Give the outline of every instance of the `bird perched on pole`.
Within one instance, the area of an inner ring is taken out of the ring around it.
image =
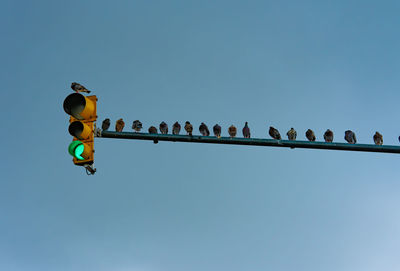
[[[200,126],[199,125],[199,130],[202,135],[205,136],[209,136],[210,134],[208,127],[202,122]]]
[[[181,129],[181,125],[177,122],[176,121],[173,125],[172,132],[174,135],[179,135]]]
[[[245,122],[245,125],[242,130],[243,136],[245,138],[250,138],[250,128],[248,126],[248,122]]]
[[[186,121],[185,124],[184,128],[188,135],[192,136],[193,128],[192,124],[188,121]]]
[[[269,130],[269,134],[272,138],[277,140],[281,140],[281,136],[278,130],[271,126],[270,126]]]
[[[103,131],[107,131],[109,129],[110,125],[110,120],[109,118],[105,118],[107,119],[103,120],[102,125],[102,129]]]
[[[221,125],[220,127],[217,123],[215,126],[214,124],[213,131],[214,135],[218,138],[222,137],[221,136]]]
[[[325,142],[329,142],[329,143],[333,142],[334,135],[332,130],[331,132],[330,128],[329,130],[328,128],[324,134],[324,138]]]
[[[149,134],[157,134],[158,132],[157,133],[157,128],[153,126],[150,126],[148,130]],[[153,141],[155,145],[156,144],[158,143],[158,140],[155,140]]]
[[[89,94],[92,91],[87,90],[84,86],[78,83],[74,82],[71,84],[71,88],[78,93],[81,92],[85,92]]]
[[[135,130],[137,133],[138,131],[139,133],[142,128],[142,124],[139,120],[135,120],[134,122],[133,120],[132,129]]]
[[[297,133],[295,129],[293,128],[292,128],[287,132],[288,140],[296,140],[297,136]]]
[[[168,126],[164,121],[160,123],[159,127],[161,134],[168,134]]]
[[[120,118],[120,119],[116,121],[115,130],[118,132],[122,132],[123,129],[125,124],[122,118]]]
[[[355,144],[357,141],[356,142],[356,137],[354,132],[350,130],[346,130],[348,131],[345,131],[345,135],[344,138],[347,142],[351,144]]]
[[[236,136],[237,132],[237,128],[233,125],[232,125],[228,128],[228,132],[231,138],[234,138]]]
[[[374,143],[377,145],[382,145],[383,143],[383,138],[382,134],[380,134],[377,130],[373,137]]]
[[[307,139],[310,141],[315,141],[316,139],[314,132],[310,129],[309,128],[306,132],[306,134],[305,134]]]

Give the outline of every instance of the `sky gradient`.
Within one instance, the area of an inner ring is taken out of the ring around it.
[[[123,118],[130,132],[133,119],[141,120],[145,130],[164,121],[168,123],[191,121],[197,135],[199,123],[204,122],[211,128],[216,122],[221,125],[225,136],[231,123],[241,129],[247,120],[253,137],[267,138],[270,124],[285,134],[292,126],[297,130],[299,139],[305,139],[305,131],[311,127],[320,141],[327,128],[335,132],[335,141],[343,142],[344,130],[354,130],[360,143],[373,143],[372,137],[376,130],[383,134],[385,144],[399,145],[398,136],[400,52],[399,18],[400,5],[398,1],[204,1],[19,1],[5,0],[1,2],[0,17],[2,38],[0,74],[3,82],[0,103],[4,123],[0,189],[0,270],[16,271],[79,270],[115,271],[246,270],[349,271],[400,270],[400,228],[400,176],[398,155],[388,154],[198,144],[104,139],[95,139],[95,163],[98,173],[87,177],[82,168],[74,166],[67,149],[72,137],[68,134],[68,117],[63,110],[63,100],[71,91],[70,82],[80,82],[98,96],[98,121]]]

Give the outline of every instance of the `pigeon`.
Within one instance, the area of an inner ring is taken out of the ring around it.
[[[209,136],[210,134],[208,127],[202,122],[200,126],[199,125],[199,130],[202,135],[205,136]]]
[[[218,138],[222,137],[221,136],[221,125],[220,127],[217,123],[213,128],[214,135]]]
[[[90,92],[90,91],[86,89],[83,85],[82,85],[78,83],[74,82],[71,84],[71,88],[78,93],[81,92],[91,93]]]
[[[250,128],[248,126],[248,122],[245,122],[245,125],[242,130],[243,136],[245,138],[250,138]]]
[[[153,126],[150,126],[148,130],[149,134],[157,134],[158,132],[157,133],[157,128]],[[154,140],[154,144],[157,144],[158,142],[158,140]]]
[[[135,130],[137,133],[138,131],[139,133],[142,128],[142,124],[139,120],[135,120],[134,122],[133,120],[132,129]]]
[[[329,129],[328,128],[324,134],[324,138],[325,142],[333,142],[334,135],[332,131]]]
[[[296,140],[297,134],[297,132],[293,129],[295,128],[292,128],[287,132],[288,140]]]
[[[382,145],[383,143],[383,137],[381,133],[380,135],[380,133],[376,131],[375,135],[373,137],[374,143],[377,145]]]
[[[306,132],[306,134],[305,134],[307,139],[310,141],[315,141],[316,139],[314,132],[310,129],[309,128]]]
[[[177,122],[176,121],[173,125],[172,132],[174,135],[179,135],[181,129],[181,125]]]
[[[185,124],[184,128],[186,131],[188,135],[192,136],[193,128],[192,123],[191,125],[189,121],[186,121]]]
[[[281,140],[281,136],[278,130],[271,126],[270,125],[269,131],[269,135],[273,138],[277,140]]]
[[[159,127],[161,134],[168,134],[168,126],[164,121],[160,123]]]
[[[122,132],[123,129],[125,124],[122,118],[118,119],[120,120],[117,120],[115,127],[115,130],[118,132]]]
[[[107,131],[109,129],[110,125],[110,120],[111,119],[107,118],[102,122],[102,129],[103,131]]]
[[[348,131],[345,131],[345,135],[344,139],[349,143],[351,144],[355,144],[357,141],[356,142],[356,137],[354,132],[350,130],[346,130]]]
[[[231,138],[234,138],[236,136],[237,132],[237,128],[233,125],[232,125],[228,128],[228,132]]]

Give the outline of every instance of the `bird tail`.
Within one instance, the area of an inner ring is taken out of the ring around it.
[[[90,94],[89,93],[92,91],[87,90],[86,89],[86,93]]]
[[[158,140],[154,140],[154,144],[157,144],[158,142]]]

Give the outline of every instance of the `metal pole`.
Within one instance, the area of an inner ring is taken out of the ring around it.
[[[225,144],[242,145],[263,146],[280,147],[299,148],[322,149],[334,150],[353,151],[373,152],[392,153],[400,153],[400,146],[386,145],[360,144],[334,143],[318,142],[281,140],[253,138],[237,138],[223,137],[219,138],[211,136],[199,136],[195,135],[191,136],[183,135],[157,134],[126,132],[102,131],[100,137],[107,138],[132,139],[141,140],[151,140],[181,142],[202,143]]]

